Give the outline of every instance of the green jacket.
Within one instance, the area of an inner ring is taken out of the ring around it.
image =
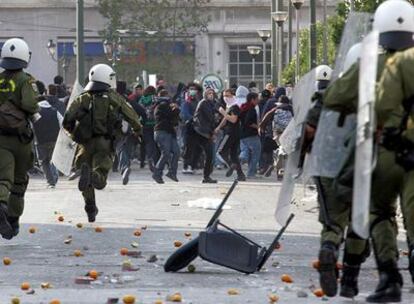
[[[120,134],[122,122],[123,119],[130,124],[134,132],[140,133],[142,128],[139,122],[139,117],[129,104],[118,94],[114,90],[106,92],[91,94],[90,92],[86,92],[77,97],[66,112],[64,117],[63,126],[72,136],[75,141],[82,143],[93,137],[104,136],[115,137]]]
[[[326,91],[324,97],[324,106],[332,110],[343,113],[345,115],[356,113],[358,108],[358,98],[359,76],[359,64],[355,63],[347,72],[331,84]],[[388,54],[381,54],[378,58],[378,65],[377,82],[381,76],[382,72],[384,68],[386,59],[391,55]]]
[[[15,73],[11,73],[8,71],[3,71],[0,75],[0,102],[4,100],[8,100],[11,95],[11,100],[17,107],[23,111],[29,116],[39,112],[39,107],[37,103],[37,93],[36,80],[29,74],[22,71]]]
[[[387,60],[385,69],[379,82],[377,93],[377,99],[376,108],[378,123],[381,127],[392,127],[399,128],[404,114],[403,101],[414,97],[414,48],[409,48],[411,49],[396,53]],[[410,120],[408,121],[406,135],[411,141],[414,141],[414,115],[411,110]]]

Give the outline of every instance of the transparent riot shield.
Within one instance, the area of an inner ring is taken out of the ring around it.
[[[372,27],[372,15],[368,13],[358,12],[351,12],[349,15],[344,28],[341,39],[341,42],[336,55],[335,65],[331,80],[332,81],[336,80],[344,70],[346,56],[351,47],[355,44],[362,41],[363,38],[368,34]]]
[[[308,156],[306,161],[305,172],[306,176],[318,176],[332,178],[337,176],[349,151],[345,146],[346,143],[352,136],[351,132],[355,132],[356,124],[356,115],[348,115],[345,119],[340,117],[340,113],[328,109],[324,109],[321,114],[311,152]],[[345,60],[348,52],[354,44],[362,41],[369,31],[371,27],[371,13],[351,12],[348,18],[342,35],[341,42],[337,55],[335,65],[331,82],[334,82],[344,71]]]
[[[307,114],[312,105],[311,98],[315,91],[316,77],[315,68],[300,79],[293,92],[292,99],[294,114],[293,118],[283,133],[280,138],[280,142],[283,149],[287,155],[287,160],[282,185],[281,191],[279,196],[275,213],[275,217],[277,221],[281,226],[285,225],[290,215],[290,206],[292,199],[296,180],[301,175],[301,168],[299,168],[301,159],[304,130]]]
[[[353,231],[361,237],[367,239],[369,236],[369,212],[371,192],[371,180],[373,168],[373,163],[375,120],[374,110],[375,104],[375,92],[377,73],[379,36],[378,32],[374,31],[363,40],[359,74],[359,100],[357,118],[356,148],[354,178],[353,193],[352,222]]]
[[[58,137],[53,153],[52,158],[52,162],[58,170],[68,177],[70,175],[77,147],[77,145],[69,136],[65,130],[61,127]],[[68,108],[75,98],[80,95],[83,91],[83,87],[76,81],[74,84],[73,88],[68,104]]]

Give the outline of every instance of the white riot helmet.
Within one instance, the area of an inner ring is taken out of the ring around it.
[[[332,70],[329,66],[325,65],[320,65],[316,67],[316,90],[322,90],[326,89],[329,84],[332,74]]]
[[[331,79],[332,74],[332,70],[329,66],[325,65],[320,65],[316,67],[316,80],[319,81],[330,81]]]
[[[1,52],[0,67],[1,67],[7,70],[17,70],[22,69],[27,67],[31,57],[31,53],[27,44],[25,41],[19,38],[13,38],[6,41],[2,47]]]
[[[350,48],[346,56],[342,73],[344,73],[355,63],[360,59],[362,48],[362,43],[356,43]]]
[[[90,69],[89,76],[89,81],[85,88],[86,91],[105,91],[111,88],[116,88],[116,74],[113,69],[109,66],[105,64],[97,64]]]
[[[413,34],[414,28],[414,9],[411,3],[404,0],[389,0],[382,3],[377,9],[374,15],[373,29],[378,31],[380,34],[380,45],[386,49],[398,51],[414,46]]]

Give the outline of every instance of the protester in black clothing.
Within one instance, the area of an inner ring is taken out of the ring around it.
[[[49,94],[45,96],[46,99],[51,106],[58,110],[59,113],[63,116],[66,110],[66,106],[64,102],[61,101],[58,97],[58,88],[56,85],[52,84],[48,86],[48,92]]]
[[[39,113],[41,118],[34,123],[35,143],[35,148],[38,153],[38,157],[44,174],[46,178],[49,188],[55,188],[58,180],[58,171],[51,162],[54,149],[61,126],[64,117],[58,112],[56,108],[52,107],[48,101],[41,95],[38,99],[40,100],[39,105],[40,109]],[[39,82],[37,84],[39,92],[44,92],[44,87],[43,83]]]
[[[160,157],[155,167],[152,177],[157,183],[161,184],[165,183],[162,178],[164,167],[168,164],[169,172],[165,175],[172,180],[178,182],[177,173],[178,163],[180,152],[177,140],[176,128],[178,125],[180,111],[177,104],[172,103],[167,91],[165,90],[161,90],[159,95],[162,95],[156,99],[154,135],[155,140],[161,153]]]
[[[223,98],[226,105],[226,110],[222,106],[218,111],[223,115],[223,119],[219,126],[216,128],[215,133],[217,134],[221,128],[223,131],[224,135],[218,147],[217,156],[227,166],[228,170],[225,177],[230,177],[236,169],[237,175],[237,179],[244,182],[246,178],[242,170],[239,157],[240,149],[240,109],[238,105],[232,89],[228,89],[224,91]]]
[[[205,92],[204,99],[200,101],[195,112],[193,120],[194,122],[194,129],[195,131],[193,141],[194,139],[194,145],[200,147],[204,152],[206,157],[204,167],[204,176],[203,183],[217,183],[217,180],[212,179],[210,176],[213,172],[214,136],[214,131],[216,126],[215,121],[215,93],[213,89],[207,88]],[[200,154],[194,156],[193,163],[193,167],[197,164]]]

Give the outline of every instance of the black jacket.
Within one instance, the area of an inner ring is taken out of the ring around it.
[[[216,126],[215,119],[215,100],[210,101],[206,99],[202,99],[198,105],[193,118],[194,122],[194,130],[200,135],[206,138],[210,139],[212,136]]]
[[[167,99],[160,99],[157,103],[155,110],[155,122],[154,131],[164,131],[174,135],[176,135],[175,127],[178,125],[179,119],[179,115],[180,111],[179,111],[178,107],[173,108],[169,98]]]

